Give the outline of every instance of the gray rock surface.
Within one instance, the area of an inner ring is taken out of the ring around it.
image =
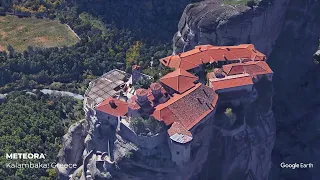
[[[315,63],[313,59],[313,55],[317,50],[319,46],[320,24],[320,1],[314,0],[262,0],[256,7],[252,8],[237,6],[222,5],[214,0],[208,0],[193,4],[188,5],[183,14],[178,26],[178,30],[173,39],[173,45],[174,53],[179,53],[191,49],[196,45],[209,43],[215,45],[232,45],[244,43],[251,43],[255,45],[258,50],[268,55],[268,62],[274,72],[274,82],[275,94],[273,98],[273,108],[277,125],[277,137],[274,150],[272,155],[273,163],[270,179],[274,180],[281,179],[320,179],[319,168],[319,142],[314,138],[319,136],[320,96],[320,66]],[[288,163],[298,162],[313,163],[315,168],[296,171],[280,169],[279,164],[284,161]]]
[[[138,179],[136,180],[153,179],[159,180],[166,179],[174,180],[201,179],[208,179],[217,178],[225,180],[249,177],[249,172],[255,177],[262,180],[267,179],[269,175],[267,169],[271,169],[271,153],[275,140],[275,123],[273,113],[271,109],[272,105],[272,85],[269,81],[262,89],[257,83],[258,98],[251,103],[241,105],[237,111],[237,121],[234,126],[228,129],[222,128],[214,123],[220,120],[219,112],[215,115],[214,119],[204,126],[203,130],[198,135],[194,137],[194,141],[199,142],[199,146],[193,150],[191,161],[180,167],[176,167],[170,160],[165,162],[153,156],[143,155],[132,157],[128,157],[129,152],[141,154],[143,150],[118,135],[115,136],[112,151],[114,155],[114,163],[100,161],[98,156],[107,152],[110,149],[106,147],[108,140],[115,131],[109,128],[108,124],[103,124],[94,117],[70,127],[69,132],[64,138],[63,148],[60,153],[60,163],[70,163],[79,162],[79,169],[71,171],[67,169],[59,169],[61,179],[65,179],[70,173],[74,179],[81,174],[81,180],[88,176],[95,177],[102,177],[109,174],[116,179]],[[160,146],[166,152],[167,143]],[[98,130],[103,128],[103,132]]]
[[[85,147],[84,144],[84,140],[86,133],[86,129],[85,120],[82,120],[75,124],[70,127],[67,133],[63,137],[62,148],[58,154],[59,164],[76,164],[81,165],[83,152]],[[60,179],[65,179],[69,176],[68,175],[72,169],[67,169],[60,166],[57,167],[61,167],[57,170],[59,171]]]
[[[186,8],[182,16],[178,26],[178,32],[175,34],[173,42],[174,46],[174,52],[177,53],[189,50],[199,44],[228,45],[233,45],[243,43],[252,43],[261,51],[269,55],[271,52],[276,40],[281,32],[285,20],[285,16],[288,6],[289,0],[263,0],[258,6],[253,9],[246,6],[239,6],[223,5],[217,0],[208,0],[193,4],[189,4]]]

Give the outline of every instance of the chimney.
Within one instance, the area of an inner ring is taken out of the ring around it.
[[[152,83],[150,86],[150,88],[154,97],[156,98],[160,96],[161,94],[161,89],[162,87],[160,83]]]
[[[117,108],[117,105],[116,105],[114,100],[110,100],[109,102],[110,106],[114,109]]]

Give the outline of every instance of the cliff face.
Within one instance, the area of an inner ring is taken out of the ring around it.
[[[275,147],[272,154],[272,159],[273,165],[270,178],[276,180],[281,178],[294,179],[319,179],[319,164],[314,160],[319,157],[319,142],[316,141],[316,137],[319,136],[320,97],[319,88],[320,90],[319,66],[314,61],[312,57],[319,47],[320,22],[320,2],[316,0],[263,0],[254,8],[237,6],[221,5],[218,1],[210,0],[192,4],[187,6],[178,25],[178,32],[174,35],[173,44],[174,53],[179,53],[191,49],[196,45],[209,43],[215,45],[232,45],[244,43],[251,43],[255,45],[258,50],[268,55],[268,63],[274,71],[273,81],[275,92],[273,99],[273,109],[277,125],[277,133]],[[280,169],[280,162],[293,163],[298,162],[313,163],[315,168],[293,171],[289,169]]]
[[[80,164],[82,160],[82,157],[85,146],[83,142],[85,137],[86,137],[87,132],[85,122],[84,120],[81,121],[71,126],[68,131],[63,137],[63,143],[62,141],[63,146],[58,155],[59,163],[62,164]],[[60,173],[60,178],[58,179],[67,179],[69,173],[71,169],[64,168],[59,166],[59,169],[57,169]]]
[[[272,83],[266,81],[262,81],[254,85],[259,95],[254,102],[235,108],[237,115],[235,126],[230,129],[221,129],[217,124],[213,130],[213,137],[210,145],[208,159],[206,163],[202,168],[202,172],[196,175],[194,179],[204,180],[208,179],[231,180],[248,179],[265,180],[269,178],[269,170],[271,167],[271,153],[274,146],[276,133],[275,122],[273,111],[271,111],[273,90]],[[216,125],[219,120],[219,112],[215,120],[214,119]]]
[[[224,106],[219,107],[213,119],[208,120],[201,132],[196,135],[193,140],[197,142],[197,147],[192,150],[191,160],[187,163],[181,166],[174,165],[170,160],[170,154],[164,162],[156,154],[150,155],[140,155],[145,153],[143,148],[140,148],[124,139],[119,135],[115,135],[116,131],[110,129],[107,124],[102,124],[95,118],[88,119],[87,123],[80,123],[71,127],[65,139],[60,155],[60,163],[78,163],[78,169],[73,171],[63,169],[59,169],[60,175],[60,179],[66,179],[71,172],[74,179],[83,179],[90,176],[96,178],[106,179],[108,174],[112,176],[116,179],[132,179],[139,180],[154,179],[161,180],[165,179],[176,180],[199,179],[212,179],[216,178],[221,180],[244,179],[250,176],[263,180],[268,178],[269,174],[266,170],[271,168],[271,153],[275,140],[275,122],[272,110],[272,83],[266,80],[255,84],[258,96],[251,99],[250,103],[242,104],[234,108],[237,118],[236,122],[227,128],[222,126],[220,122],[227,120],[222,118]],[[169,155],[167,142],[156,148],[148,150],[149,153],[160,150],[163,159],[165,153]],[[110,151],[113,155],[114,159],[114,163],[103,161],[101,163],[99,151],[102,155]],[[108,147],[108,141],[113,145]]]
[[[189,50],[198,44],[229,45],[233,45],[243,43],[253,43],[258,50],[263,52],[267,55],[270,54],[277,38],[281,32],[284,24],[286,11],[287,12],[289,0],[265,0],[260,2],[259,6],[253,9],[245,6],[239,6],[221,5],[219,1],[215,0],[211,0],[188,5],[185,10],[178,25],[178,31],[175,35],[174,40],[174,52],[177,53]]]

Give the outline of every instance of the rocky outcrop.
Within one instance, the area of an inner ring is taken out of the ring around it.
[[[319,134],[319,130],[320,102],[320,66],[313,60],[313,55],[317,50],[319,46],[320,24],[320,2],[316,0],[261,0],[259,4],[252,8],[241,6],[236,6],[224,5],[217,1],[213,0],[209,0],[188,5],[185,10],[179,23],[178,30],[173,39],[173,49],[176,54],[190,49],[199,44],[228,45],[234,45],[244,43],[251,43],[255,45],[258,50],[268,55],[268,63],[274,71],[273,82],[275,90],[275,95],[273,98],[273,109],[277,125],[277,137],[274,149],[272,155],[273,165],[271,173],[272,179],[320,179],[319,168],[316,164],[315,158],[319,158],[319,143],[315,140]],[[297,162],[313,163],[315,168],[296,171],[288,169],[280,169],[280,162],[292,163]]]
[[[60,154],[60,163],[72,163],[79,162],[77,170],[59,169],[60,175],[60,179],[65,179],[70,173],[73,179],[104,179],[113,177],[115,179],[135,179],[139,180],[150,179],[168,179],[172,180],[203,179],[207,179],[218,178],[222,180],[236,179],[240,177],[245,179],[250,176],[263,180],[268,178],[268,171],[264,171],[271,168],[271,153],[275,140],[275,123],[273,113],[271,109],[272,105],[272,84],[268,81],[261,81],[265,83],[259,83],[255,85],[258,95],[254,100],[236,107],[237,118],[236,123],[228,128],[222,127],[219,121],[225,121],[225,119],[220,119],[220,115],[224,112],[218,109],[214,118],[207,121],[201,132],[196,135],[193,140],[197,145],[191,150],[191,160],[187,163],[181,166],[177,166],[170,161],[170,156],[163,154],[170,154],[168,148],[168,144],[164,143],[154,149],[145,150],[123,138],[117,133],[110,124],[98,120],[95,116],[91,116],[88,120],[70,127],[68,134],[64,138],[63,148]],[[160,157],[156,154],[148,155],[151,151],[156,151],[162,154]],[[80,153],[83,156],[73,156]],[[209,163],[214,161],[214,165]],[[112,158],[104,158],[108,156]]]
[[[271,83],[266,81],[262,81],[254,85],[259,95],[254,102],[234,108],[237,112],[237,119],[233,129],[221,129],[217,123],[219,119],[215,119],[216,125],[213,132],[213,138],[210,145],[208,160],[203,168],[201,173],[196,176],[199,180],[215,179],[224,180],[252,179],[257,180],[267,180],[269,177],[269,170],[272,164],[271,159],[271,154],[274,146],[276,134],[276,129],[274,115],[271,109],[273,92]],[[219,113],[217,117],[219,118]]]
[[[223,5],[217,0],[210,0],[208,1],[202,1],[198,3],[188,5],[185,10],[178,25],[178,31],[175,35],[173,42],[174,46],[174,52],[177,53],[189,50],[199,44],[228,45],[233,45],[243,43],[251,43],[255,45],[257,49],[268,55],[270,54],[277,38],[281,32],[285,21],[285,16],[288,6],[289,0],[263,0],[258,6],[253,9],[246,6],[239,6]]]
[[[70,127],[67,133],[63,136],[62,145],[63,148],[60,151],[58,155],[58,159],[59,159],[58,163],[61,164],[74,164],[81,165],[82,163],[82,158],[83,152],[85,148],[84,143],[84,139],[86,136],[86,129],[85,120],[83,120],[76,123]],[[59,172],[60,179],[67,179],[68,175],[72,169],[68,169],[61,167],[63,166],[57,166],[60,168],[56,170]]]

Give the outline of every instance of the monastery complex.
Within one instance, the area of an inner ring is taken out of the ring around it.
[[[233,106],[238,106],[244,103],[253,101],[257,96],[257,92],[253,85],[263,79],[272,81],[273,72],[266,62],[266,56],[260,52],[251,44],[242,44],[237,46],[221,46],[203,45],[197,46],[192,50],[179,54],[166,57],[160,60],[162,68],[169,68],[173,71],[161,77],[157,82],[153,82],[149,88],[135,88],[135,84],[142,79],[153,80],[153,77],[141,73],[141,67],[137,65],[133,65],[131,74],[115,69],[106,73],[97,79],[91,82],[85,94],[84,107],[87,119],[95,119],[101,123],[109,123],[121,137],[143,149],[149,154],[156,153],[158,146],[163,143],[167,143],[169,148],[171,161],[179,166],[189,161],[192,156],[192,149],[200,144],[201,139],[205,138],[205,134],[200,133],[205,125],[214,120],[217,107],[227,103]],[[139,134],[130,125],[132,119],[139,118],[147,119],[151,117],[155,121],[163,125],[164,129],[157,133]],[[109,152],[110,158],[112,162],[112,152]]]

